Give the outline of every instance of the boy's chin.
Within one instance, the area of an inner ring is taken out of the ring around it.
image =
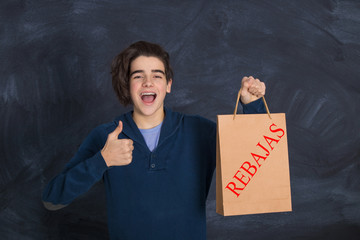
[[[134,111],[137,115],[138,114],[145,116],[153,116],[157,114],[161,114],[161,111],[163,111],[163,105],[159,106],[155,105],[156,104],[152,104],[150,105],[144,105],[138,108],[134,109]]]

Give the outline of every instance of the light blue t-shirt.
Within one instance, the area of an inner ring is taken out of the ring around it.
[[[162,124],[161,122],[160,124],[150,129],[139,129],[144,138],[147,145],[150,151],[153,151],[156,147],[158,143],[160,135],[160,132]]]

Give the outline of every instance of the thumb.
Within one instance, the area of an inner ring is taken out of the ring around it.
[[[249,78],[245,76],[245,77],[242,78],[241,86],[240,90],[241,96],[241,98],[240,98],[243,103],[244,98],[243,100],[244,94],[245,96],[248,92],[249,86],[250,88],[250,82],[249,84],[250,79],[251,78]]]
[[[250,86],[250,78],[248,77],[243,77],[241,84],[241,89],[248,89]]]
[[[119,134],[121,133],[123,129],[123,125],[122,120],[121,122],[120,120],[118,125],[112,133],[110,133],[110,136],[115,139],[117,139]]]

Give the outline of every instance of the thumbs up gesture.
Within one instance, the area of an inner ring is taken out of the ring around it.
[[[119,121],[119,124],[114,131],[109,134],[106,142],[102,150],[101,149],[101,153],[108,167],[113,166],[122,166],[130,164],[132,160],[133,142],[131,139],[118,139],[118,135],[122,132],[123,126],[123,125],[122,121]]]
[[[243,77],[241,87],[241,101],[243,104],[247,104],[256,100],[264,96],[265,94],[265,88],[266,90],[265,84],[258,79],[254,79],[251,75],[250,77]]]

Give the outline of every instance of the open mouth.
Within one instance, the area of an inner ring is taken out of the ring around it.
[[[143,102],[148,104],[153,103],[156,98],[157,94],[153,92],[142,92],[144,93],[140,93],[142,94],[140,95]]]

